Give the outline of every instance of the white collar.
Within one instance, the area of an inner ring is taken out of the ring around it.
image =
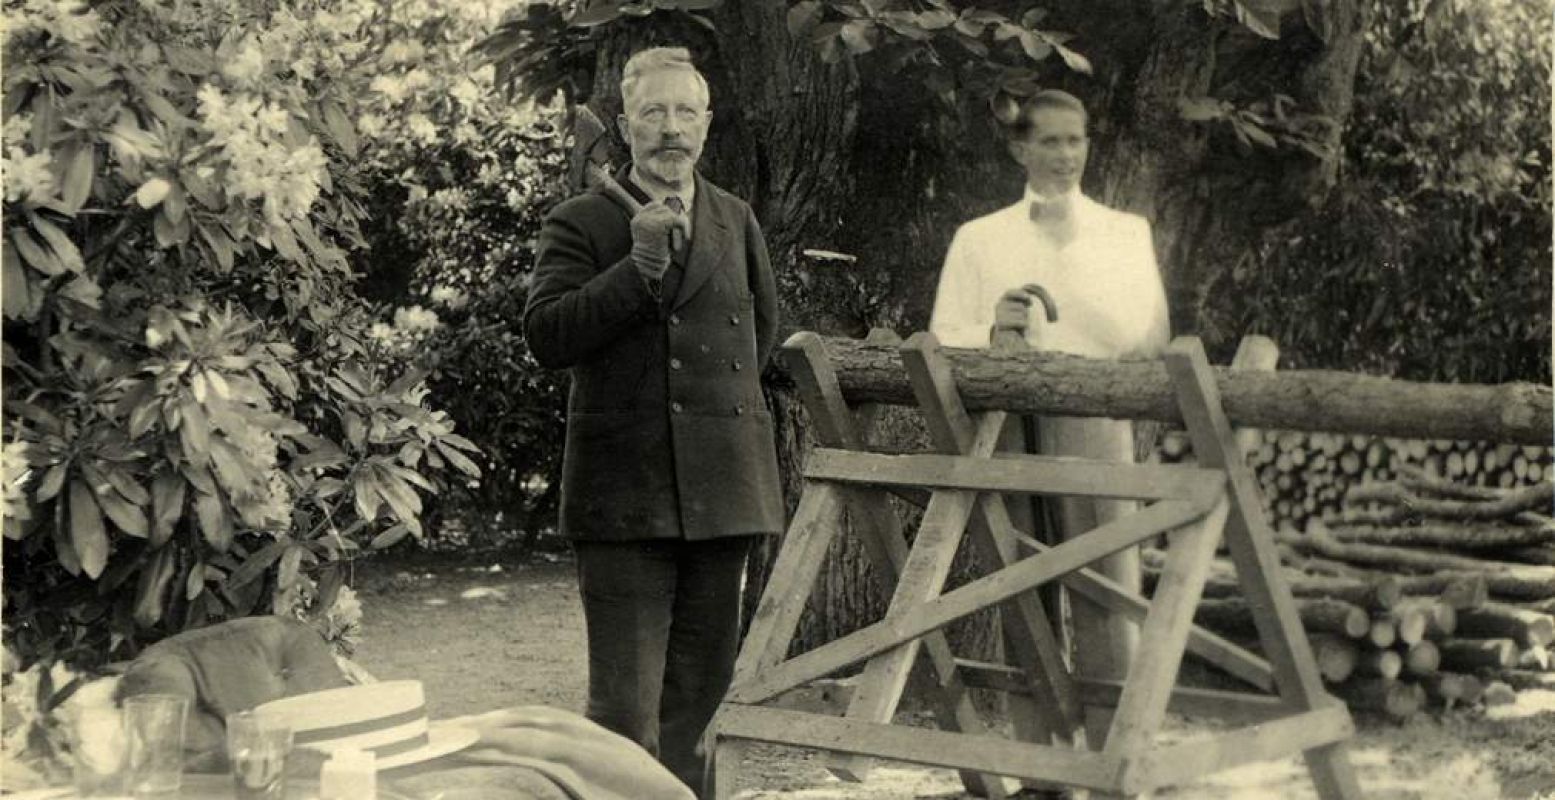
[[[1024,190],[1023,204],[1038,203],[1049,203],[1061,200],[1065,200],[1072,205],[1082,196],[1078,183],[1065,192],[1057,195],[1047,195],[1039,193],[1026,182]]]

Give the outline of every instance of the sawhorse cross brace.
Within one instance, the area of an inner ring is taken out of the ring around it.
[[[803,493],[736,663],[732,686],[708,731],[715,798],[732,798],[740,755],[749,742],[760,741],[832,751],[829,767],[842,778],[862,779],[872,757],[955,768],[969,792],[983,797],[1006,798],[1011,777],[1032,786],[1085,788],[1100,796],[1132,797],[1236,766],[1303,753],[1321,799],[1358,800],[1361,794],[1344,747],[1354,728],[1346,707],[1325,692],[1249,473],[1199,340],[1184,336],[1170,345],[1164,363],[1200,464],[1148,465],[993,452],[1009,416],[1003,410],[969,414],[957,391],[949,363],[931,334],[915,334],[899,350],[936,452],[893,456],[869,451],[856,413],[847,406],[820,337],[800,332],[784,345],[784,357],[797,382],[819,443],[806,460]],[[848,509],[883,582],[895,581],[885,618],[821,647],[785,660],[806,599]],[[1036,588],[1054,580],[1106,610],[1141,623],[1140,645],[1123,681],[1090,680],[1070,673]],[[1012,526],[1003,493],[1138,499],[1149,505],[1054,547],[1039,542]],[[1194,613],[1222,535],[1253,614],[1266,659],[1193,624]],[[1165,533],[1168,557],[1152,598],[1146,598],[1086,567],[1097,560]],[[784,692],[860,662],[866,663],[844,717],[763,706]],[[1011,666],[955,658],[942,631],[948,624],[987,608],[997,607]],[[1031,698],[1022,708],[1038,715],[1025,742],[994,735],[973,706],[968,687],[997,688]],[[936,681],[929,700],[940,730],[890,725],[919,652],[926,655]],[[1213,737],[1157,746],[1155,741],[1168,709],[1246,724]],[[1223,691],[1175,686],[1185,651],[1206,660],[1263,692]],[[889,491],[927,491],[930,497],[910,550],[888,499]],[[994,572],[943,593],[957,549],[967,537]],[[1080,750],[1074,745],[1087,706],[1113,710],[1105,741]]]

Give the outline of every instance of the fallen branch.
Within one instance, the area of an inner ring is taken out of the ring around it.
[[[1507,492],[1496,499],[1476,500],[1456,500],[1427,497],[1412,493],[1400,483],[1381,483],[1354,487],[1345,497],[1349,503],[1374,502],[1392,504],[1402,513],[1413,516],[1466,521],[1500,520],[1510,518],[1521,512],[1548,509],[1555,500],[1555,483],[1541,483]]]

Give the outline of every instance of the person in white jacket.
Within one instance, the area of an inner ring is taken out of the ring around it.
[[[1021,201],[962,225],[953,238],[941,274],[929,329],[945,347],[987,348],[996,337],[1019,335],[1033,349],[1107,359],[1139,359],[1159,357],[1170,337],[1166,296],[1155,257],[1149,224],[1144,218],[1105,207],[1082,194],[1079,185],[1088,158],[1087,114],[1079,99],[1053,89],[1033,95],[1002,120],[1011,154],[1028,176]],[[1081,676],[1096,679],[1123,679],[1137,642],[1138,627],[1074,596],[1075,668]],[[1040,420],[1040,446],[1043,453],[1131,462],[1135,459],[1132,422],[1107,419],[1053,417]],[[1067,539],[1135,510],[1136,502],[1063,497],[1058,504],[1059,529]],[[1140,586],[1138,551],[1131,548],[1092,566],[1136,592]],[[1024,286],[1040,285],[1053,299],[1059,320],[1048,323]],[[1092,716],[1086,723],[1090,746],[1099,748],[1108,716]]]

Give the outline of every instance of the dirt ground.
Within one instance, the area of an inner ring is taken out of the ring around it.
[[[585,639],[572,565],[565,556],[543,554],[524,565],[493,559],[462,563],[442,559],[368,563],[355,577],[365,607],[364,636],[356,657],[379,678],[422,679],[434,717],[454,716],[506,705],[543,704],[581,711],[586,695]],[[1352,754],[1366,797],[1380,800],[1525,798],[1555,800],[1555,683],[1546,690],[1524,691],[1515,706],[1421,716],[1406,726],[1362,718]],[[952,771],[882,763],[863,784],[843,783],[829,776],[815,752],[758,746],[740,770],[740,800],[893,800],[966,798]],[[1157,793],[1159,798],[1203,798],[1214,800],[1316,797],[1298,758],[1223,772],[1193,785]],[[1213,726],[1175,718],[1167,735],[1174,740],[1209,733]]]

